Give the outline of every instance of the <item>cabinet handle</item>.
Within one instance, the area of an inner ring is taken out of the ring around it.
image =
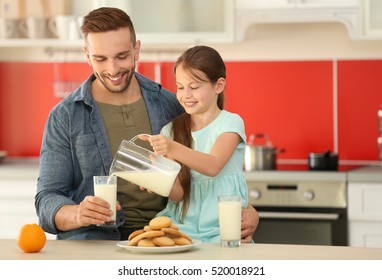
[[[339,218],[339,214],[335,213],[308,213],[288,212],[275,212],[259,211],[260,220],[261,218],[274,219],[301,219],[322,220],[338,220]]]

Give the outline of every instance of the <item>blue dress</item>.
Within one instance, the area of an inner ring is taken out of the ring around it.
[[[182,202],[180,202],[176,212],[175,211],[176,202],[169,200],[165,209],[156,215],[159,216],[167,216],[171,218],[174,224],[178,226],[181,231],[187,234],[192,238],[204,242],[220,242],[219,224],[218,217],[218,203],[217,199],[219,195],[236,194],[242,196],[242,207],[246,208],[248,203],[248,195],[247,186],[243,171],[244,152],[246,139],[243,121],[239,115],[223,110],[214,121],[204,128],[196,132],[192,132],[193,144],[192,149],[209,154],[219,135],[226,132],[236,132],[242,139],[228,162],[218,175],[214,177],[205,176],[191,169],[191,179],[190,202],[188,210],[183,223],[181,221],[181,214]],[[163,128],[161,133],[172,138],[171,122]]]

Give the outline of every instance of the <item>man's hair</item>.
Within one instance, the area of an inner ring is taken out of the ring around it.
[[[135,31],[134,26],[129,16],[122,10],[117,8],[111,7],[103,7],[93,10],[87,15],[83,19],[81,31],[86,41],[88,33],[97,33],[102,32],[113,31],[117,30],[121,28],[128,27],[130,31],[131,36],[131,40],[135,47],[136,39],[136,35]]]

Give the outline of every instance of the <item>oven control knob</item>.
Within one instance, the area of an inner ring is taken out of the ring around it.
[[[261,192],[257,189],[252,189],[254,190],[250,190],[248,194],[250,198],[255,199],[259,199],[261,196]]]
[[[308,190],[303,192],[303,197],[308,200],[313,200],[315,195],[313,191],[312,190]]]

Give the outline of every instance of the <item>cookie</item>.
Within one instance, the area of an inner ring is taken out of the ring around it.
[[[181,237],[188,239],[191,243],[192,242],[192,238],[186,234],[182,232],[181,233]]]
[[[150,228],[151,227],[147,225],[145,226],[144,226],[143,230],[146,231],[150,231],[154,229]]]
[[[181,237],[182,235],[183,234],[179,231],[175,229],[171,228],[162,228],[161,231],[162,231],[167,235],[169,235],[173,237]]]
[[[175,241],[169,237],[165,236],[161,236],[163,237],[156,237],[152,239],[153,243],[158,246],[162,247],[167,246],[173,246],[175,245]]]
[[[136,236],[130,240],[128,242],[128,246],[136,246],[140,240],[147,238],[151,238],[155,237],[164,236],[165,234],[164,232],[160,231],[148,231],[143,233],[142,233]]]
[[[191,241],[183,237],[174,237],[173,239],[176,245],[191,245],[192,243]]]
[[[142,247],[156,247],[156,245],[154,244],[152,239],[150,238],[147,238],[140,240],[137,245],[137,246]]]
[[[138,229],[140,230],[137,230],[133,232],[129,235],[128,240],[130,240],[136,236],[145,232],[143,229]]]
[[[150,228],[154,230],[159,230],[162,228],[170,227],[172,223],[170,218],[165,216],[161,216],[159,217],[153,218],[149,223]]]
[[[178,226],[174,225],[169,217],[165,216],[159,216],[161,217],[156,217],[151,220],[148,225],[145,226],[141,229],[135,231],[130,234],[128,238],[128,245],[131,246],[152,247],[167,246],[183,246],[192,244],[192,239],[186,234],[179,230]]]

